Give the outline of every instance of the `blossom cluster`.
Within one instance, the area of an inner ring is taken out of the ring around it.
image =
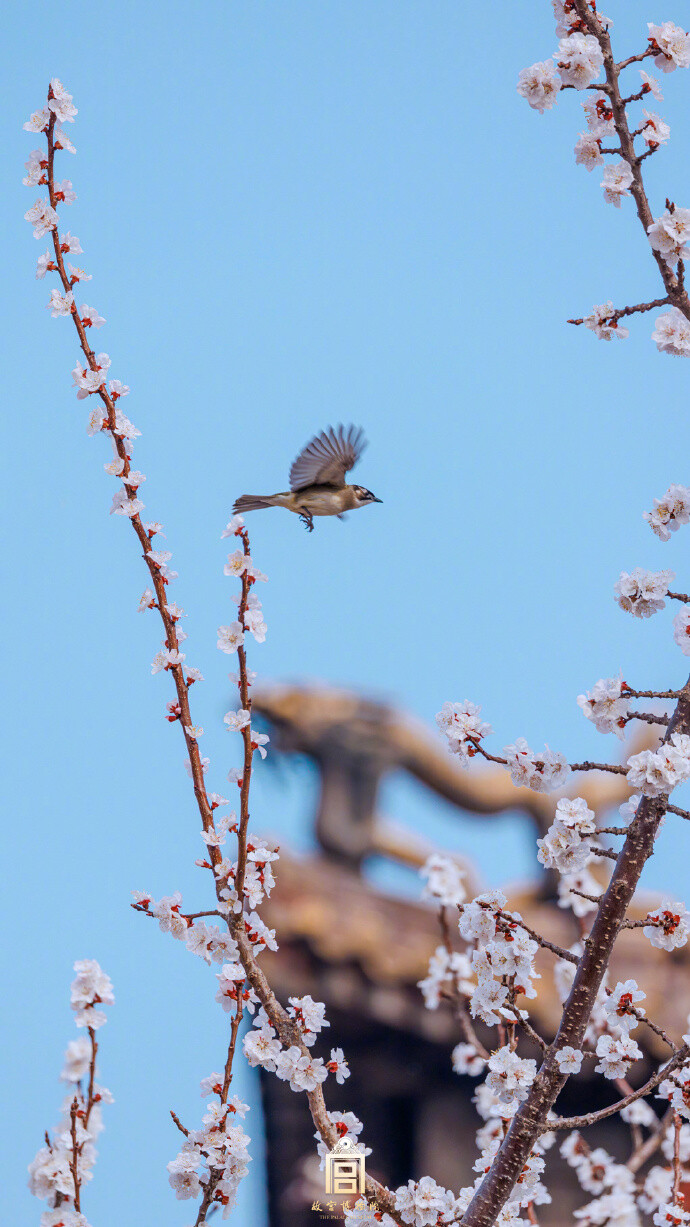
[[[52,1135],[46,1134],[46,1144],[40,1148],[29,1166],[29,1190],[36,1197],[46,1202],[48,1209],[41,1217],[41,1227],[90,1227],[79,1208],[82,1187],[92,1179],[97,1153],[94,1143],[103,1129],[102,1105],[114,1102],[111,1093],[97,1082],[95,1031],[106,1023],[106,1014],[98,1007],[115,1003],[112,983],[96,961],[88,959],[74,962],[76,977],[72,983],[70,1001],[77,1027],[88,1029],[88,1036],[80,1037],[68,1044],[60,1078],[71,1088],[62,1105],[60,1120]]]
[[[501,890],[492,890],[479,895],[468,904],[463,905],[458,926],[460,935],[473,946],[471,961],[472,972],[478,981],[470,997],[470,1010],[473,1016],[481,1018],[488,1026],[495,1026],[505,1021],[518,1022],[523,1014],[515,1003],[519,994],[529,998],[537,997],[533,981],[540,978],[533,961],[539,946],[521,926],[522,917],[517,912],[505,913],[507,898]]]
[[[512,781],[517,786],[525,786],[536,792],[549,793],[563,787],[570,773],[570,767],[562,754],[551,750],[548,746],[539,754],[532,751],[524,738],[518,738],[515,743],[507,746],[503,750]]]
[[[591,862],[593,853],[593,842],[590,838],[596,830],[595,815],[582,798],[569,799],[564,797],[557,802],[554,820],[546,835],[538,841],[538,859],[547,868],[557,869],[562,873],[567,874],[579,871]]]
[[[308,995],[301,998],[290,998],[290,1015],[296,1021],[303,1045],[293,1044],[286,1047],[281,1042],[264,1009],[260,1009],[254,1021],[254,1029],[247,1032],[243,1041],[243,1051],[250,1065],[275,1073],[278,1078],[288,1082],[294,1092],[312,1092],[332,1073],[339,1084],[351,1075],[342,1048],[331,1049],[330,1060],[326,1061],[303,1051],[303,1046],[312,1047],[323,1028],[330,1025],[325,1018],[325,1007],[323,1003],[315,1002]]]
[[[481,708],[466,699],[464,703],[454,703],[446,702],[436,717],[437,726],[445,735],[451,752],[458,755],[465,761],[476,754],[480,740],[493,732],[491,725],[480,719]]]
[[[605,73],[607,82],[596,88],[605,67],[606,32],[610,22],[590,4],[595,23],[589,30],[573,3],[554,0],[558,46],[551,60],[538,62],[520,72],[516,90],[540,114],[554,107],[563,88],[589,93],[582,103],[587,130],[580,134],[574,149],[576,163],[589,171],[603,167],[601,185],[605,201],[620,209],[622,201],[634,194],[642,218],[639,201],[644,198],[640,162],[669,141],[670,126],[658,112],[642,107],[642,115],[631,122],[627,115],[626,106],[651,96],[659,102],[664,98],[658,81],[640,68],[641,88],[623,100],[618,93],[618,74]],[[667,210],[646,227],[650,247],[673,269],[690,250],[690,210],[667,202]],[[622,63],[624,68],[652,54],[656,67],[665,73],[690,66],[690,35],[674,23],[666,21],[660,24],[648,23],[648,50]],[[690,354],[690,315],[681,277],[679,289],[681,295],[675,303],[667,296],[670,309],[655,320],[652,338],[661,352],[683,357]],[[583,324],[602,340],[623,339],[630,333],[620,322],[621,317],[661,303],[643,304],[617,312],[610,301],[595,306],[587,317],[573,322]],[[646,148],[639,155],[634,148],[637,137]]]
[[[626,777],[631,786],[647,796],[657,796],[670,793],[675,787],[690,778],[690,735],[675,733],[657,751],[645,750],[630,757],[627,764],[628,770]]]
[[[656,535],[663,541],[668,541],[672,533],[677,531],[680,527],[690,522],[690,488],[677,484],[671,484],[662,499],[654,499],[654,507],[652,511],[645,511],[644,517]]]
[[[250,1157],[248,1150],[249,1139],[240,1123],[249,1109],[236,1095],[223,1102],[223,1075],[214,1073],[201,1082],[202,1096],[215,1092],[221,1097],[219,1102],[208,1102],[200,1129],[189,1131],[178,1155],[168,1163],[169,1182],[179,1200],[199,1197],[211,1184],[214,1201],[222,1206],[222,1218],[228,1218],[233,1208],[240,1181],[247,1174]]]
[[[586,695],[578,695],[577,701],[583,713],[594,725],[597,730],[602,733],[612,732],[622,740],[629,710],[629,700],[625,694],[625,688],[622,677],[600,679]]]

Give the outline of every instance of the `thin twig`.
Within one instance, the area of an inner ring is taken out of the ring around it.
[[[593,762],[587,760],[580,763],[569,764],[572,772],[587,771],[600,771],[618,774],[627,774],[628,768],[622,765],[608,764]]]
[[[627,1161],[626,1165],[632,1172],[636,1172],[645,1165],[659,1147],[673,1118],[674,1110],[671,1106],[662,1118],[658,1119],[653,1127],[653,1131],[637,1150],[633,1152]]]
[[[72,1176],[74,1191],[74,1208],[78,1213],[80,1210],[80,1186],[81,1182],[79,1176],[78,1167],[79,1149],[76,1132],[76,1125],[79,1108],[79,1101],[75,1095],[70,1107],[70,1126],[71,1148],[71,1156],[69,1160],[69,1166]]]
[[[669,303],[668,297],[664,297],[656,300],[641,303],[616,309],[606,316],[605,323],[615,322],[622,318],[636,313],[640,313],[661,307]],[[573,325],[581,325],[585,323],[585,317],[569,319],[566,322]],[[620,153],[620,150],[613,150],[603,149],[601,153]]]
[[[180,1131],[185,1137],[189,1137],[189,1130],[183,1126],[179,1118],[175,1112],[171,1108],[170,1115],[175,1124]]]
[[[579,963],[579,957],[570,951],[546,939],[528,925],[522,919],[518,919],[509,913],[500,913],[500,915],[510,920],[516,925],[521,928],[542,947],[549,950],[555,954],[560,958],[576,965]]]
[[[622,689],[625,697],[629,697],[638,698],[643,697],[648,698],[679,699],[681,692],[677,690],[661,690],[657,691],[651,690],[643,690],[633,689],[624,684]]]
[[[277,999],[265,975],[257,964],[254,949],[246,933],[243,913],[226,916],[226,922],[238,946],[240,958],[249,982],[259,998],[282,1043],[286,1046],[297,1045],[304,1056],[310,1056],[300,1030]],[[182,663],[165,666],[173,677],[180,713],[177,722],[182,728],[189,759],[193,788],[204,832],[214,832],[213,810],[208,799],[198,740],[186,731],[193,726],[189,698],[191,682],[186,680]],[[155,605],[163,622],[166,648],[171,651],[179,651],[180,645],[176,630],[176,620],[168,612],[166,587],[168,582],[152,554],[151,539],[138,513],[128,517],[140,544],[155,596]],[[118,394],[107,391],[105,380],[95,393],[104,406],[107,424],[103,426],[111,436],[117,455],[122,464],[121,478],[129,498],[136,497],[136,489],[127,482],[131,467],[124,439],[118,432],[116,402]],[[319,1085],[314,1092],[305,1092],[314,1123],[324,1143],[331,1148],[338,1139],[338,1134],[328,1114],[322,1089]],[[242,730],[245,749],[245,769],[242,787],[240,830],[246,835],[252,748],[250,730]],[[57,205],[54,174],[55,145],[54,140],[55,114],[51,112],[47,130],[48,156],[47,182],[50,204],[54,210]],[[397,1223],[402,1223],[390,1192],[376,1180],[367,1175],[366,1190]],[[85,328],[73,303],[71,315],[88,370],[100,372],[94,351],[90,347]],[[57,272],[66,295],[73,288],[65,266],[57,227],[51,232]],[[240,693],[243,706],[248,707],[248,687],[244,649],[237,650],[240,666]],[[214,871],[222,859],[218,846],[209,846],[208,857]],[[219,880],[214,872],[214,886],[220,902],[224,902],[220,893],[226,879]],[[250,553],[246,528],[240,532],[245,554]],[[243,886],[243,861],[240,848],[237,877]],[[244,580],[242,597],[246,601]]]
[[[578,1116],[566,1117],[551,1117],[548,1122],[543,1124],[541,1132],[587,1127],[617,1113],[637,1100],[649,1094],[676,1068],[685,1060],[690,1053],[690,1046],[684,1044],[663,1068],[655,1073],[642,1087],[610,1106],[596,1111]]]

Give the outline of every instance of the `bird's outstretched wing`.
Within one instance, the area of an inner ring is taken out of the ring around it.
[[[345,483],[345,475],[356,463],[366,446],[366,441],[362,429],[353,425],[345,429],[341,424],[335,430],[331,427],[312,439],[296,458],[291,467],[289,480],[292,491],[297,491],[313,484],[328,484],[342,487]]]

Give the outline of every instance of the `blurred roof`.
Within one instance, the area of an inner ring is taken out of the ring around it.
[[[446,851],[426,845],[411,833],[382,820],[377,813],[377,789],[388,770],[405,770],[466,814],[524,811],[542,832],[551,823],[555,799],[513,786],[505,771],[488,766],[467,771],[421,725],[388,706],[348,692],[322,688],[278,687],[257,693],[253,707],[273,725],[281,751],[309,755],[321,774],[321,791],[314,823],[322,852],[305,858],[282,851],[277,884],[263,909],[266,922],[278,932],[282,948],[277,955],[265,952],[266,970],[281,996],[308,993],[332,1006],[445,1043],[457,1041],[457,1023],[448,1007],[426,1010],[417,983],[426,976],[430,956],[442,941],[437,908],[379,890],[360,873],[367,857],[375,854],[419,868],[430,853]],[[690,952],[685,947],[669,955],[652,947],[639,928],[622,932],[611,967],[612,982],[634,977],[647,993],[646,1009],[651,1018],[664,1016],[667,1030],[677,1036],[686,1031],[690,1000]],[[579,928],[571,912],[557,907],[552,876],[542,872],[533,883],[507,890],[509,910],[520,912],[527,925],[566,949],[579,939]],[[555,1034],[562,1011],[551,973],[554,955],[541,950],[536,963],[543,977],[530,1011],[534,1025],[547,1037]],[[630,792],[623,776],[580,774],[570,792],[583,797],[595,812],[602,813],[626,800]],[[635,1033],[639,1043],[658,1059],[668,1054],[662,1040],[642,1024]],[[456,857],[464,868],[469,897],[481,889],[472,865]],[[641,899],[631,910],[632,919],[642,919],[657,900]],[[609,864],[594,867],[605,884]]]

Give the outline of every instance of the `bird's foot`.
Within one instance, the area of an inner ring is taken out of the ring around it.
[[[314,527],[313,522],[313,518],[308,512],[300,513],[299,517],[301,521],[309,532],[312,532]]]

